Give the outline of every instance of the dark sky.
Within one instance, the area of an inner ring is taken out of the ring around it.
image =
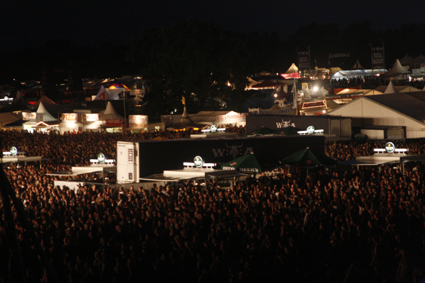
[[[375,29],[399,28],[404,23],[424,23],[425,0],[411,0],[397,3],[385,1],[362,0],[354,1],[333,0],[323,1],[299,0],[272,0],[266,1],[236,0],[196,1],[188,0],[180,1],[176,0],[118,1],[79,0],[69,1],[46,0],[34,1],[13,0],[0,3],[0,51],[21,50],[28,47],[41,45],[53,39],[64,39],[72,41],[76,46],[85,44],[93,45],[105,42],[129,44],[129,38],[144,28],[167,26],[174,22],[190,17],[194,17],[221,24],[225,29],[236,32],[277,32],[283,40],[296,32],[297,28],[315,22],[320,24],[327,23],[336,23],[343,27],[350,23],[369,20]]]

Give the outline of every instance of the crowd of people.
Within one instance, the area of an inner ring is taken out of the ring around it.
[[[320,167],[291,174],[285,174],[285,169],[273,177],[263,174],[238,180],[229,188],[223,188],[214,180],[199,185],[192,182],[175,183],[165,186],[149,185],[132,187],[128,190],[92,185],[82,186],[76,191],[54,185],[54,177],[45,174],[79,164],[84,165],[100,151],[112,158],[115,154],[116,141],[160,138],[182,138],[187,133],[112,134],[100,133],[65,135],[28,134],[19,132],[0,132],[3,150],[15,146],[31,155],[40,155],[48,159],[41,163],[11,164],[3,168],[12,190],[12,224],[7,218],[5,198],[6,190],[2,184],[0,231],[0,282],[19,282],[21,277],[30,282],[166,282],[282,282],[418,282],[425,277],[425,199],[424,166],[420,163],[406,164],[404,173],[397,165],[363,167],[359,169],[347,166]],[[383,143],[369,141],[364,143],[346,142],[326,143],[325,151],[328,156],[343,160],[352,159],[360,155],[371,155],[374,147],[383,147]],[[407,147],[410,154],[424,154],[425,148],[422,139],[397,143],[397,147]]]

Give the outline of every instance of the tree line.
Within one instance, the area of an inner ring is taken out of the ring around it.
[[[184,96],[188,105],[197,110],[208,108],[216,109],[224,103],[230,108],[241,103],[244,98],[243,90],[247,82],[247,77],[263,71],[276,72],[285,72],[292,63],[297,63],[297,50],[310,50],[311,67],[329,67],[328,59],[329,53],[348,52],[353,63],[357,60],[366,68],[371,68],[370,51],[371,46],[385,46],[386,67],[390,68],[396,59],[400,59],[407,54],[414,57],[422,53],[425,45],[425,24],[406,24],[395,30],[376,31],[369,22],[354,23],[344,28],[340,28],[337,23],[319,24],[314,23],[300,27],[293,35],[282,41],[276,33],[250,33],[244,34],[227,31],[217,24],[193,18],[177,23],[165,28],[145,29],[133,37],[130,45],[113,45],[106,42],[96,46],[74,46],[70,41],[58,40],[49,42],[44,45],[20,51],[0,54],[3,65],[0,78],[2,84],[8,83],[15,79],[20,80],[33,79],[40,80],[42,72],[47,69],[62,68],[70,68],[78,71],[82,78],[92,78],[117,77],[134,74],[142,75],[149,89],[146,98],[152,107],[164,114],[173,112]]]

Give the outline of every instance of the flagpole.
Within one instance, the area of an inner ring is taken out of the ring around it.
[[[294,77],[293,89],[292,87],[293,97],[293,105],[294,115],[297,115],[298,114],[297,107],[296,89],[296,81]]]

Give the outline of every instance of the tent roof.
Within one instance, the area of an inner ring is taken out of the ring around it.
[[[252,88],[259,88],[272,87],[276,87],[285,85],[285,83],[278,82],[272,81],[263,81],[263,82],[253,85],[252,84]]]
[[[33,105],[37,108],[38,107],[40,103],[42,103],[46,105],[51,105],[56,104],[56,103],[45,95],[40,96],[42,97]]]
[[[393,93],[399,93],[399,92],[394,86],[392,82],[393,81],[390,81],[385,91],[384,90],[384,94]]]
[[[281,128],[274,131],[275,134],[282,135],[298,135],[298,131],[301,131],[301,129],[296,127],[289,126],[287,127]]]
[[[401,59],[400,58],[400,63],[403,65],[409,65],[409,64],[413,59],[412,57],[407,54]]]
[[[201,111],[195,114],[191,114],[190,117],[195,123],[212,123],[216,121],[217,117],[217,116],[226,115],[230,113],[235,113],[237,112],[229,111]]]
[[[56,119],[49,113],[45,107],[43,102],[40,102],[36,112],[38,114],[43,114],[43,121],[57,121],[57,119]]]
[[[355,70],[340,70],[333,73],[332,79],[336,79],[350,77],[369,76],[373,76],[379,74],[385,73],[388,70],[384,69],[359,69]]]
[[[357,59],[353,67],[353,69],[363,69],[363,67],[359,62]]]
[[[369,89],[352,89],[346,88],[348,89],[344,89],[338,92],[337,95],[346,94],[360,93],[361,91],[363,94],[364,95],[374,95],[383,94],[383,92],[375,90]],[[329,102],[329,101],[330,100],[326,101]]]
[[[271,135],[275,134],[275,131],[273,129],[265,127],[261,127],[261,128],[256,129],[247,134],[247,136],[262,135],[260,136],[267,135]]]
[[[299,69],[298,68],[295,64],[296,63],[292,63],[288,70],[287,69],[286,73],[294,73],[298,72]]]
[[[396,93],[391,93],[383,95],[370,96],[366,97],[366,98],[388,107],[405,115],[413,118],[421,122],[425,122],[425,112],[422,110],[425,109],[425,92],[415,92],[414,94]],[[415,96],[419,97],[420,95],[422,99],[415,98]]]
[[[414,92],[421,91],[421,90],[411,86],[405,85],[400,86],[398,85],[394,85],[393,83],[393,88],[395,89],[397,93],[401,93]],[[385,92],[389,85],[389,84],[387,85],[381,85],[375,88],[374,90],[383,93]]]
[[[262,169],[260,164],[254,154],[249,154],[237,158],[228,162],[223,164],[221,167],[224,170],[234,170],[238,171],[242,173],[261,173]]]
[[[16,114],[12,112],[8,112],[4,113],[0,113],[0,123],[3,124],[8,124],[19,120],[22,119],[22,113]]]
[[[398,76],[398,75],[410,73],[409,70],[409,66],[402,66],[399,60],[400,59],[397,59],[394,64],[392,68],[387,72],[382,75],[385,77]]]
[[[425,56],[422,54],[420,54],[420,55],[413,59],[409,62],[411,66],[412,65],[417,64],[421,64],[425,63]]]
[[[119,115],[114,108],[111,102],[109,100],[106,107],[106,108],[103,112],[101,116],[102,116],[102,119],[123,119],[123,116]]]
[[[303,166],[308,166],[329,165],[333,165],[337,163],[337,161],[325,155],[314,153],[311,149],[307,147],[308,148],[293,153],[284,159],[282,161],[283,164],[287,164],[292,165],[297,164]]]

